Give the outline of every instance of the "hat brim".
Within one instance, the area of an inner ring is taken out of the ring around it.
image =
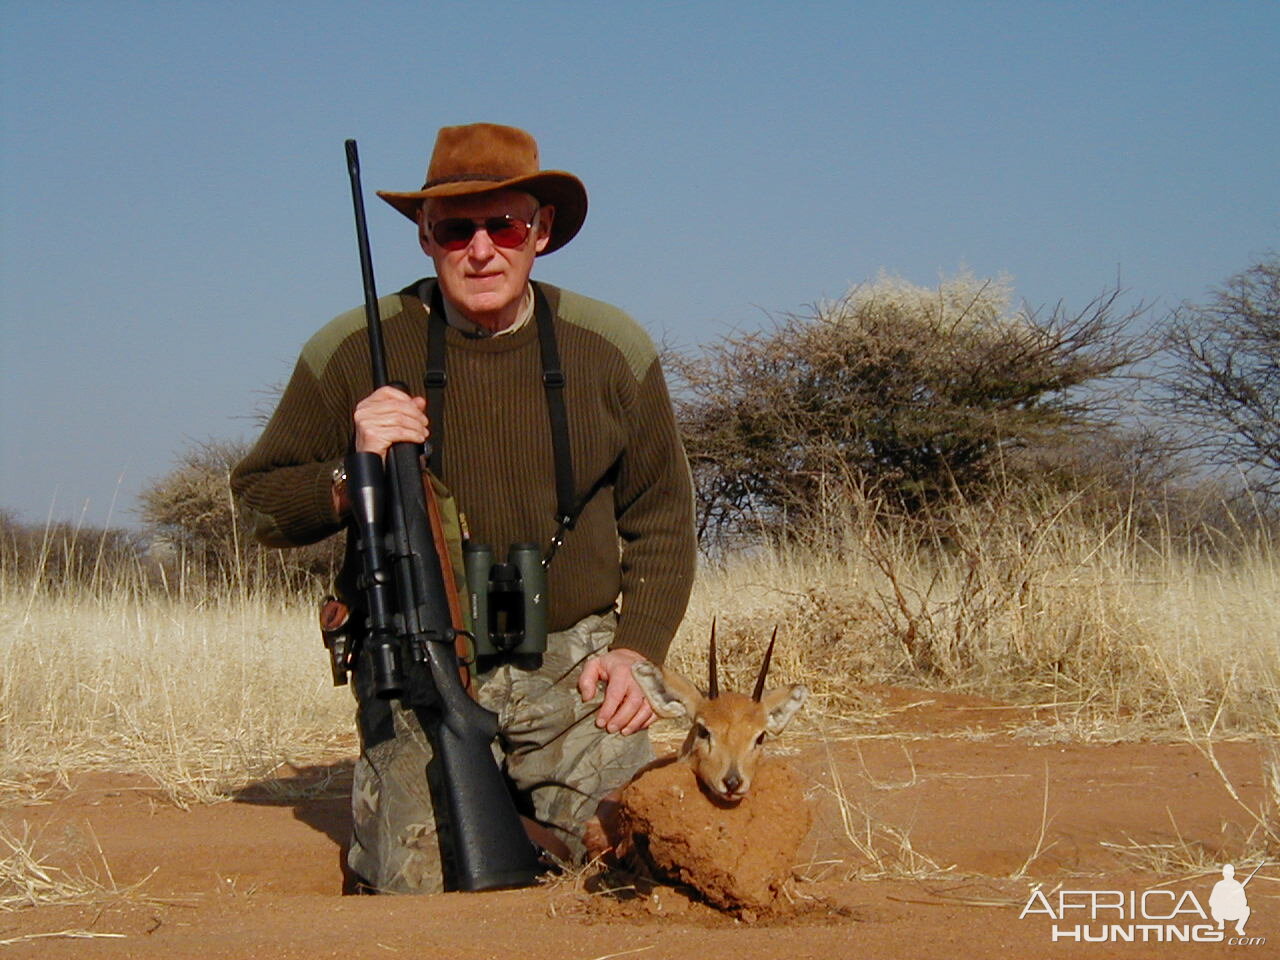
[[[377,195],[415,223],[423,200],[430,198],[481,195],[504,190],[519,190],[533,195],[541,204],[555,206],[555,211],[549,243],[539,256],[551,253],[567,244],[580,230],[585,220],[588,202],[585,187],[577,177],[564,171],[550,170],[502,181],[474,180],[453,181],[410,192],[377,191]]]

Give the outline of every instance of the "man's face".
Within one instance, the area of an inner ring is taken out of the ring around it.
[[[470,320],[497,332],[514,322],[525,292],[536,254],[547,247],[554,208],[547,206],[540,207],[534,197],[518,191],[507,190],[490,194],[453,198],[437,198],[427,201],[419,215],[420,242],[425,253],[432,259],[444,296]],[[431,235],[431,226],[446,218],[465,218],[478,221],[507,215],[525,222],[534,221],[534,227],[521,245],[515,248],[498,246],[482,225],[477,229],[464,249],[448,250],[439,245]]]

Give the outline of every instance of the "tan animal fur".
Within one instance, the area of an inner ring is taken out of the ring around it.
[[[633,667],[633,674],[656,714],[668,718],[688,718],[692,725],[678,755],[692,766],[700,782],[718,798],[732,802],[742,799],[749,791],[766,738],[778,736],[795,715],[808,693],[803,685],[777,688],[763,693],[758,701],[742,693],[726,692],[713,697],[705,697],[690,683],[678,674],[646,663]]]
[[[656,715],[671,719],[688,718],[691,726],[676,759],[689,764],[705,789],[721,802],[736,804],[749,792],[767,738],[779,736],[796,714],[809,692],[802,683],[765,691],[764,687],[776,633],[770,642],[752,696],[729,691],[720,694],[716,676],[715,628],[713,624],[710,646],[709,695],[705,696],[683,676],[646,661],[632,666],[633,675]],[[623,788],[619,788],[602,799],[596,816],[587,823],[584,835],[589,852],[596,856],[616,846],[616,807]],[[659,760],[637,772],[632,782],[653,766],[671,760]]]

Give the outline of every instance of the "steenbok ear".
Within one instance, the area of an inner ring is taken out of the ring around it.
[[[661,717],[670,719],[693,718],[704,700],[695,687],[676,673],[665,671],[649,661],[641,661],[632,666],[632,674],[655,713]]]
[[[803,703],[809,692],[805,685],[796,685],[788,688],[784,687],[769,691],[764,694],[761,702],[765,712],[765,730],[771,736],[778,736],[791,721]]]

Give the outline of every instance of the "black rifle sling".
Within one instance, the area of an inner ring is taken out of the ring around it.
[[[424,380],[428,402],[427,413],[430,425],[428,465],[432,473],[443,482],[444,402],[444,389],[447,384],[445,353],[446,325],[442,294],[438,281],[434,287],[429,308],[427,366]]]
[[[532,283],[534,306],[553,451],[557,502],[556,519],[558,527],[544,562],[548,564],[563,541],[566,532],[573,528],[583,505],[577,501],[564,390],[566,381],[559,355],[550,306],[545,294],[537,283]],[[445,338],[447,325],[441,289],[437,281],[432,294],[428,326],[428,352],[425,379],[431,429],[429,465],[433,473],[443,481],[444,399],[447,383]]]

